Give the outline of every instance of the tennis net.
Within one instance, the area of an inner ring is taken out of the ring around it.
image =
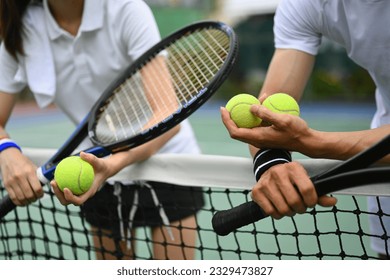
[[[370,240],[374,239],[382,245],[388,257],[390,250],[386,245],[390,235],[383,227],[383,234],[371,234],[367,218],[372,215],[380,221],[390,218],[390,214],[381,211],[371,212],[367,210],[367,197],[372,196],[380,203],[379,196],[390,196],[389,186],[385,184],[378,184],[349,189],[343,192],[336,192],[339,202],[335,207],[330,208],[314,207],[303,214],[276,220],[269,218],[241,228],[226,236],[217,236],[211,226],[212,217],[215,211],[228,209],[250,200],[250,190],[254,183],[250,158],[206,155],[156,155],[147,161],[127,168],[115,176],[117,180],[130,179],[140,181],[158,181],[187,186],[200,186],[192,191],[200,192],[204,195],[205,204],[196,216],[196,245],[190,245],[190,249],[195,251],[196,259],[214,260],[219,259],[282,259],[377,259],[379,255],[370,248]],[[82,217],[78,206],[62,206],[49,188],[45,188],[46,192],[44,198],[26,207],[19,207],[0,221],[0,259],[95,259],[97,253],[101,255],[108,253],[119,258],[126,258],[120,247],[109,248],[95,247],[94,239],[101,240],[108,237],[106,232],[100,231],[91,232],[90,226]],[[164,240],[155,241],[146,227],[139,227],[130,237],[134,251],[133,259],[153,259],[153,245],[168,246],[172,242],[168,236]],[[310,175],[317,174],[335,165],[339,161],[304,159],[300,160]],[[24,152],[39,166],[56,151],[51,149],[24,148]],[[174,244],[183,250],[188,249],[185,243]],[[5,188],[0,186],[0,198],[6,194]],[[179,225],[177,229],[182,230],[183,226]]]

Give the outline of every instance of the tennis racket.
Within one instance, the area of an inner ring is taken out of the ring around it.
[[[42,184],[46,184],[53,179],[56,166],[63,159],[72,154],[82,141],[88,136],[94,146],[84,151],[99,157],[126,150],[136,147],[161,135],[178,124],[189,116],[210,98],[227,77],[235,63],[238,52],[238,42],[233,29],[224,23],[212,21],[202,21],[183,28],[168,36],[150,49],[125,70],[123,74],[110,84],[88,114],[69,138],[52,158],[45,164],[37,169],[37,174]],[[5,196],[0,203],[0,219],[16,207],[9,196]]]
[[[313,183],[318,196],[320,196],[351,187],[359,186],[367,184],[390,182],[390,167],[378,167],[366,168],[390,153],[390,134],[380,141],[369,148],[363,151],[346,161],[341,163],[326,171],[310,178]],[[260,220],[267,217],[259,205],[252,201],[241,204],[231,209],[216,212],[212,219],[212,225],[215,232],[219,235],[224,236],[241,227]]]

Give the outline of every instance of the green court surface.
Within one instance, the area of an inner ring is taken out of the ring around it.
[[[309,254],[312,248],[318,246],[318,238],[312,235],[314,226],[312,215],[296,215],[294,220],[287,218],[276,221],[268,218],[255,224],[256,228],[260,233],[256,235],[250,234],[243,234],[238,237],[231,235],[224,237],[218,237],[211,231],[203,231],[198,238],[203,247],[212,248],[217,250],[206,249],[198,252],[198,258],[209,259],[236,259],[236,250],[249,251],[256,247],[261,247],[264,252],[271,252],[269,257],[263,255],[264,259],[276,257],[271,254],[277,250],[281,250],[295,260],[298,249],[303,253]],[[26,111],[20,110],[12,118],[7,128],[13,139],[23,146],[46,148],[58,148],[73,129],[73,125],[55,110],[50,109],[42,112],[31,110]],[[225,102],[212,101],[189,118],[204,154],[248,157],[248,150],[246,145],[230,138],[220,119],[219,108]],[[355,130],[368,129],[374,109],[373,105],[362,104],[351,106],[345,106],[341,104],[301,104],[302,116],[313,128],[330,131]],[[342,250],[347,251],[354,255],[364,254],[356,245],[360,236],[345,234],[341,237],[331,233],[335,231],[335,227],[347,232],[349,231],[356,232],[359,223],[364,231],[368,231],[367,217],[356,217],[352,219],[350,215],[338,214],[335,225],[334,213],[321,213],[321,209],[317,209],[318,213],[314,221],[321,220],[321,223],[314,225],[323,232],[331,232],[318,237],[324,241],[329,241],[329,246],[321,249],[326,253],[330,254],[339,252],[341,238],[343,243]],[[339,205],[346,209],[355,209],[356,201],[347,196],[339,196]],[[200,222],[210,228],[211,214],[201,212],[198,217]],[[281,232],[300,232],[298,236],[293,234],[285,235],[281,234],[276,238],[269,233],[275,227]],[[225,209],[230,208],[230,202],[222,199],[214,207],[218,209]],[[138,247],[138,254],[142,255],[142,251],[149,252],[146,244],[139,242]],[[71,221],[66,215],[57,214],[57,219],[63,219],[64,227]],[[241,253],[240,258],[245,259],[257,258],[257,255]],[[365,198],[361,197],[356,199],[360,207],[365,208]],[[88,252],[79,252],[79,258],[91,258]],[[86,235],[80,234],[78,242],[90,242],[90,240],[84,240]],[[237,205],[243,202],[245,198],[241,197],[232,203]],[[364,241],[364,248],[370,252],[368,239]],[[138,230],[139,235],[149,235],[143,230]],[[79,221],[72,222],[72,227],[77,227]],[[303,155],[295,154],[294,158],[303,158]],[[64,232],[63,238],[71,238],[68,234]],[[221,246],[225,249],[221,254],[218,250]],[[26,231],[33,230],[26,227]]]

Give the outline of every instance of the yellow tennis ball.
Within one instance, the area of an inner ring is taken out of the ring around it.
[[[263,101],[262,105],[274,112],[280,113],[284,113],[293,115],[298,116],[300,115],[300,109],[298,104],[294,98],[289,95],[285,93],[276,93],[269,96]]]
[[[94,170],[91,164],[83,160],[78,156],[70,156],[60,161],[60,162],[57,166],[54,174],[54,178],[60,190],[62,191],[66,188],[68,188],[76,195],[80,195],[86,192],[91,186],[94,179]]]
[[[254,96],[246,93],[242,93],[235,96],[230,99],[227,103],[225,107],[230,113],[230,116],[237,126],[243,128],[252,128],[261,125],[261,119],[251,113],[250,110],[251,105],[256,104],[260,104],[260,101]]]

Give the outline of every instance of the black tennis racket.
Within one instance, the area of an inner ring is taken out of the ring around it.
[[[233,29],[224,23],[211,21],[204,21],[190,25],[179,30],[167,37],[154,46],[133,63],[124,73],[107,88],[85,118],[70,137],[50,160],[38,169],[37,173],[42,184],[46,184],[52,180],[56,165],[64,158],[72,154],[82,141],[88,136],[95,146],[84,151],[101,157],[136,147],[161,135],[178,124],[189,116],[208,100],[228,76],[236,60],[238,52],[238,42]],[[16,207],[9,196],[5,196],[0,203],[0,219]]]
[[[311,178],[318,196],[320,196],[344,189],[369,184],[390,182],[390,167],[384,167],[366,168],[390,153],[390,134],[376,144],[351,158],[322,173]],[[219,235],[224,236],[241,227],[255,222],[267,217],[259,205],[252,200],[228,210],[220,211],[216,212],[212,219],[212,225],[215,232]]]

